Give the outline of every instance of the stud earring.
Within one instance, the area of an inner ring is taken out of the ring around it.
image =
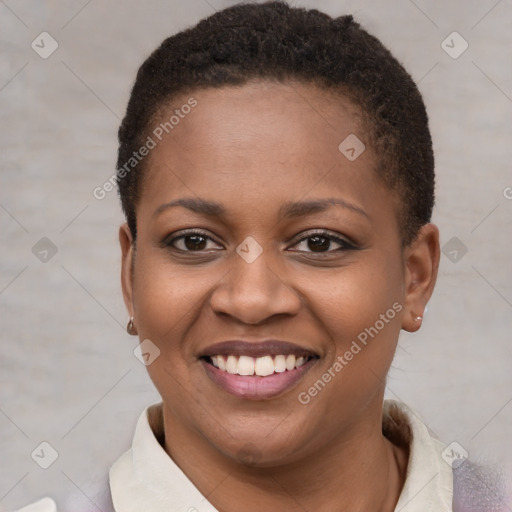
[[[421,316],[417,316],[414,318],[415,322],[421,322],[423,319],[423,317]]]
[[[135,319],[132,317],[131,316],[128,323],[126,329],[128,334],[133,335],[137,335],[138,333],[133,321]]]

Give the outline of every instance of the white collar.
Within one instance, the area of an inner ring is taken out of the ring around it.
[[[405,482],[394,512],[452,512],[453,492],[453,478],[452,467],[442,459],[442,455],[445,445],[440,441],[432,436],[425,424],[416,412],[403,403],[395,400],[385,400],[383,410],[383,426],[395,435],[400,436],[408,442],[410,452]]]
[[[161,415],[161,402],[148,407],[142,413],[137,424],[131,449],[124,454],[110,469],[110,485],[115,512],[139,512],[144,509],[153,512],[218,512],[199,491],[162,448],[150,426],[148,415]],[[445,445],[431,436],[426,426],[416,413],[404,404],[393,400],[384,400],[383,427],[391,435],[396,436],[409,443],[410,454],[405,484],[394,512],[452,512],[453,486],[452,468],[440,457]]]
[[[112,498],[116,512],[139,512],[143,510],[154,512],[172,512],[176,511],[185,512],[218,512],[206,499],[168,455],[157,440],[148,420],[148,414],[158,414],[161,410],[161,402],[145,409],[138,420],[131,448],[117,460],[111,468],[109,473]]]

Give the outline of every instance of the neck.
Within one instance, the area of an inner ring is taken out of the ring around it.
[[[383,436],[380,421],[376,422],[374,418],[356,426],[348,433],[329,443],[309,457],[280,466],[262,467],[243,465],[223,455],[196,433],[188,430],[176,420],[170,412],[164,409],[165,439],[163,443],[165,450],[211,504],[223,512],[233,512],[242,509],[247,512],[259,512],[266,509],[274,510],[281,509],[293,512],[308,510],[319,510],[323,512],[358,511],[394,512],[404,482],[408,456],[407,449],[396,446]]]

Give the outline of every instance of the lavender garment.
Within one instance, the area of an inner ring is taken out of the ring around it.
[[[512,509],[512,501],[510,498],[510,490],[505,480],[504,474],[496,469],[477,464],[466,460],[459,468],[453,470],[453,483],[454,489],[453,508],[453,512],[510,512]]]

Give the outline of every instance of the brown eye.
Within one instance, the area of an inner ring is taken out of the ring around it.
[[[189,232],[185,232],[178,236],[169,236],[162,242],[162,246],[169,248],[175,249],[182,252],[197,252],[214,249],[222,249],[222,247],[209,236],[201,232],[196,232],[193,231]]]
[[[324,250],[328,250],[332,241],[328,238],[323,236],[316,235],[314,236],[308,237],[308,247],[311,251],[316,252],[324,252]]]
[[[357,247],[344,239],[326,232],[321,232],[319,233],[312,233],[298,241],[293,247],[292,251],[311,253],[329,253],[340,252],[350,250],[355,250]]]
[[[199,235],[188,235],[183,237],[184,245],[189,250],[201,250],[205,248],[206,244],[206,237]]]

